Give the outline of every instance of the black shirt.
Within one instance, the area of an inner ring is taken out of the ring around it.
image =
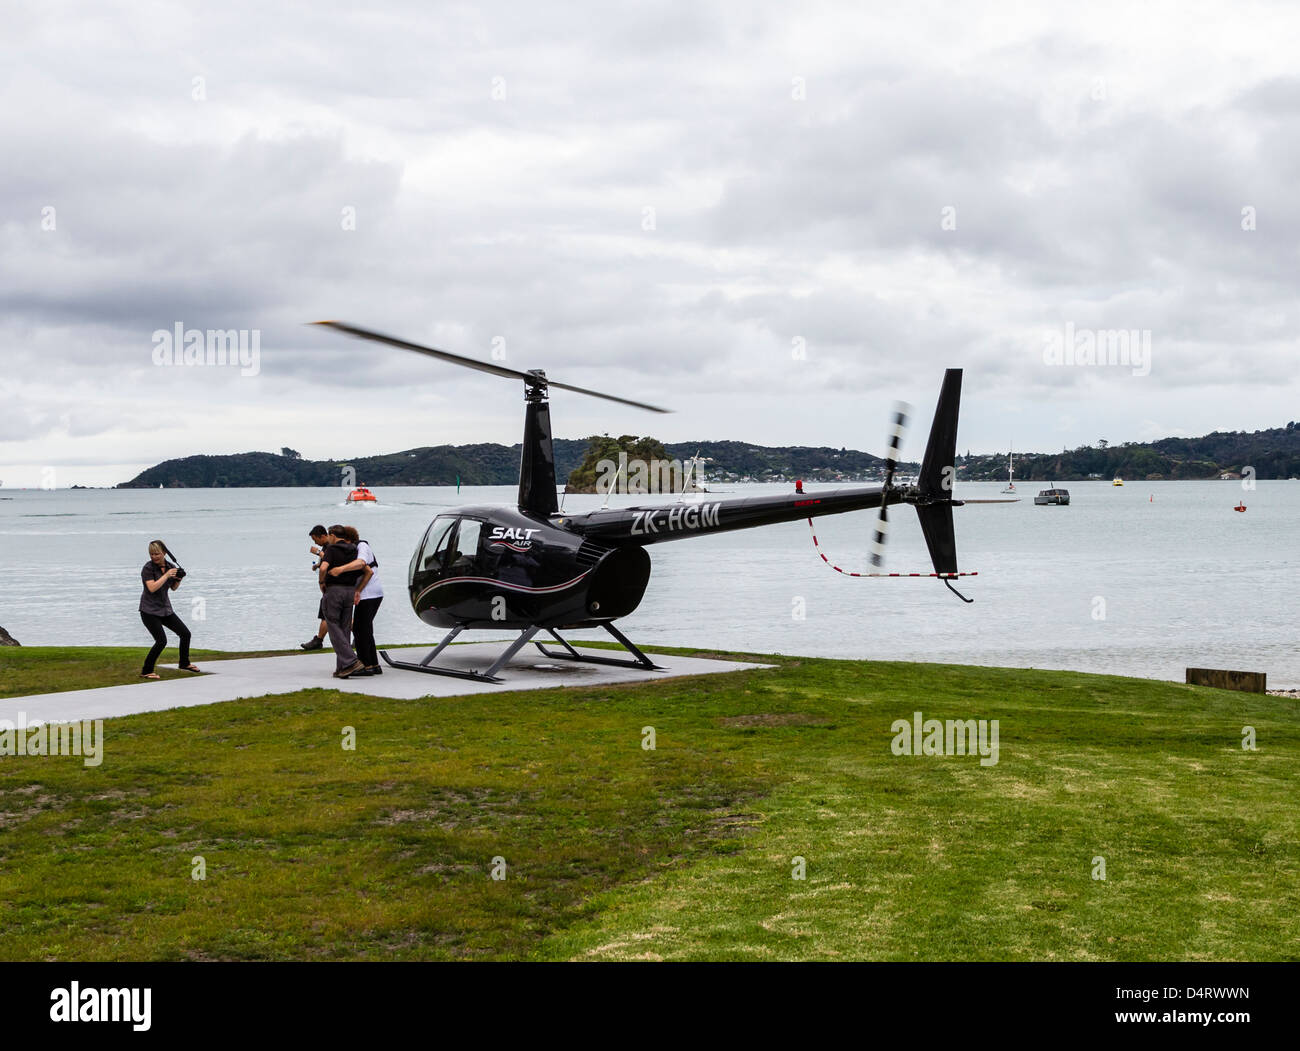
[[[148,582],[157,580],[167,572],[168,566],[158,567],[151,559],[143,566],[141,576],[144,585],[139,607],[140,612],[163,617],[172,615],[173,611],[169,598],[172,582],[171,580],[152,593],[147,586]]]
[[[345,542],[339,542],[325,546],[320,560],[329,567],[343,566],[357,559],[357,545]],[[336,575],[326,573],[325,580],[326,586],[346,585],[354,588],[363,575],[361,570],[354,570]]]

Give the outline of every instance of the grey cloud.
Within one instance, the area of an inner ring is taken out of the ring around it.
[[[395,395],[390,433],[377,423],[376,442],[410,432],[403,394],[418,390],[455,408],[434,440],[482,439],[472,407],[497,382],[305,327],[309,320],[335,316],[482,358],[504,337],[509,363],[588,385],[632,385],[661,400],[683,388],[713,391],[708,427],[751,442],[766,438],[748,399],[800,392],[808,441],[844,442],[811,433],[836,414],[811,406],[858,390],[926,389],[941,367],[959,363],[1006,396],[1064,398],[1075,420],[1101,395],[1143,427],[1155,392],[1241,383],[1243,392],[1289,384],[1300,209],[1292,190],[1300,166],[1299,81],[1264,74],[1204,102],[1088,97],[1089,83],[1123,66],[1118,47],[1056,31],[970,45],[962,63],[854,26],[845,39],[871,43],[851,56],[834,13],[734,4],[627,10],[579,7],[371,5],[322,4],[302,14],[251,5],[173,8],[150,21],[125,7],[105,44],[88,32],[51,38],[52,15],[29,4],[10,22],[0,120],[8,162],[0,172],[0,336],[14,371],[31,377],[25,431],[58,431],[59,384],[42,372],[50,359],[97,377],[101,396],[128,407],[139,382],[187,397],[206,419],[229,403],[255,405],[273,422],[281,405]],[[1158,356],[1143,384],[1042,366],[1041,332],[1069,320],[1082,327],[1152,329]],[[149,334],[180,321],[193,328],[259,328],[264,360],[255,382],[148,367]],[[1025,424],[1056,440],[1057,413],[1032,412]],[[810,360],[792,364],[790,341],[805,338]],[[1242,231],[1240,209],[1258,208],[1258,230]],[[40,230],[44,206],[57,207],[58,231]],[[190,99],[191,77],[206,78],[207,102]],[[791,99],[792,76],[807,77],[807,100]],[[357,230],[341,230],[341,208],[356,207]],[[643,206],[656,208],[657,229],[640,229]],[[956,208],[957,230],[940,227],[943,207]],[[1201,415],[1222,418],[1212,397]]]

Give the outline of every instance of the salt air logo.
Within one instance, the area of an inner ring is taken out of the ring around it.
[[[518,548],[526,548],[532,545],[532,535],[541,531],[536,528],[510,527],[498,527],[493,528],[489,536],[490,542],[504,544]]]
[[[1044,364],[1051,366],[1112,366],[1131,367],[1133,376],[1144,377],[1150,374],[1152,330],[1108,330],[1076,329],[1072,322],[1066,322],[1062,329],[1051,329],[1046,333],[1043,354]]]
[[[910,724],[906,719],[895,720],[891,725],[891,731],[895,736],[891,744],[893,755],[958,756],[980,754],[980,766],[996,766],[999,758],[999,720],[923,720],[922,712],[916,711]]]
[[[46,723],[39,720],[28,723],[25,712],[19,712],[17,725],[12,720],[0,719],[0,756],[50,756],[63,755],[82,756],[84,766],[97,767],[103,759],[103,719],[76,722]]]
[[[239,366],[241,376],[256,376],[260,371],[260,329],[201,330],[184,328],[184,323],[177,321],[172,330],[156,329],[152,335],[153,348],[152,359],[154,364],[160,366]]]
[[[50,1019],[55,1022],[131,1022],[133,1030],[139,1032],[148,1031],[151,1026],[151,989],[120,988],[116,989],[81,988],[78,982],[72,981],[69,988],[55,988],[51,993]]]
[[[709,504],[634,512],[634,518],[631,535],[644,535],[688,529],[694,530],[719,525],[721,502]]]

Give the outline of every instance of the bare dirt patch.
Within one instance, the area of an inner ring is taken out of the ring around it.
[[[722,717],[719,721],[721,726],[734,727],[783,726],[795,725],[830,726],[830,721],[823,717],[805,713],[760,713],[730,717]]]
[[[489,824],[522,820],[528,816],[528,806],[539,797],[539,793],[503,793],[484,788],[458,789],[446,788],[431,792],[425,807],[397,808],[386,811],[375,819],[376,824],[388,826],[410,823],[429,823],[448,831],[467,828],[478,828]]]

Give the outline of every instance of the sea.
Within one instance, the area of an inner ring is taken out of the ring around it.
[[[875,510],[815,519],[817,548],[807,520],[653,545],[651,581],[640,607],[619,625],[637,643],[830,657],[1077,670],[1182,682],[1187,666],[1265,671],[1270,688],[1300,688],[1300,482],[1181,481],[1069,482],[1070,506],[1035,506],[1032,497],[1043,484],[1022,482],[1016,503],[970,503],[954,510],[960,569],[975,574],[956,583],[969,605],[932,578],[855,578],[835,571],[818,553],[847,571],[866,571]],[[432,517],[466,504],[514,504],[514,486],[476,487],[380,487],[376,505],[347,505],[344,490],[304,488],[117,490],[0,490],[0,534],[6,546],[6,585],[0,592],[0,625],[25,646],[149,645],[137,611],[148,541],[163,538],[189,574],[172,601],[202,649],[245,650],[293,647],[314,635],[318,596],[307,534],[312,525],[351,524],[374,546],[386,595],[376,626],[381,642],[433,642],[438,634],[412,614],[405,587],[408,562]],[[931,568],[913,509],[892,507],[885,571],[929,572]],[[789,491],[791,485],[716,485],[717,499]],[[1002,483],[959,483],[958,499],[1000,500]],[[610,506],[675,503],[675,496],[614,496]],[[567,496],[564,509],[575,512],[600,507],[603,497]]]

